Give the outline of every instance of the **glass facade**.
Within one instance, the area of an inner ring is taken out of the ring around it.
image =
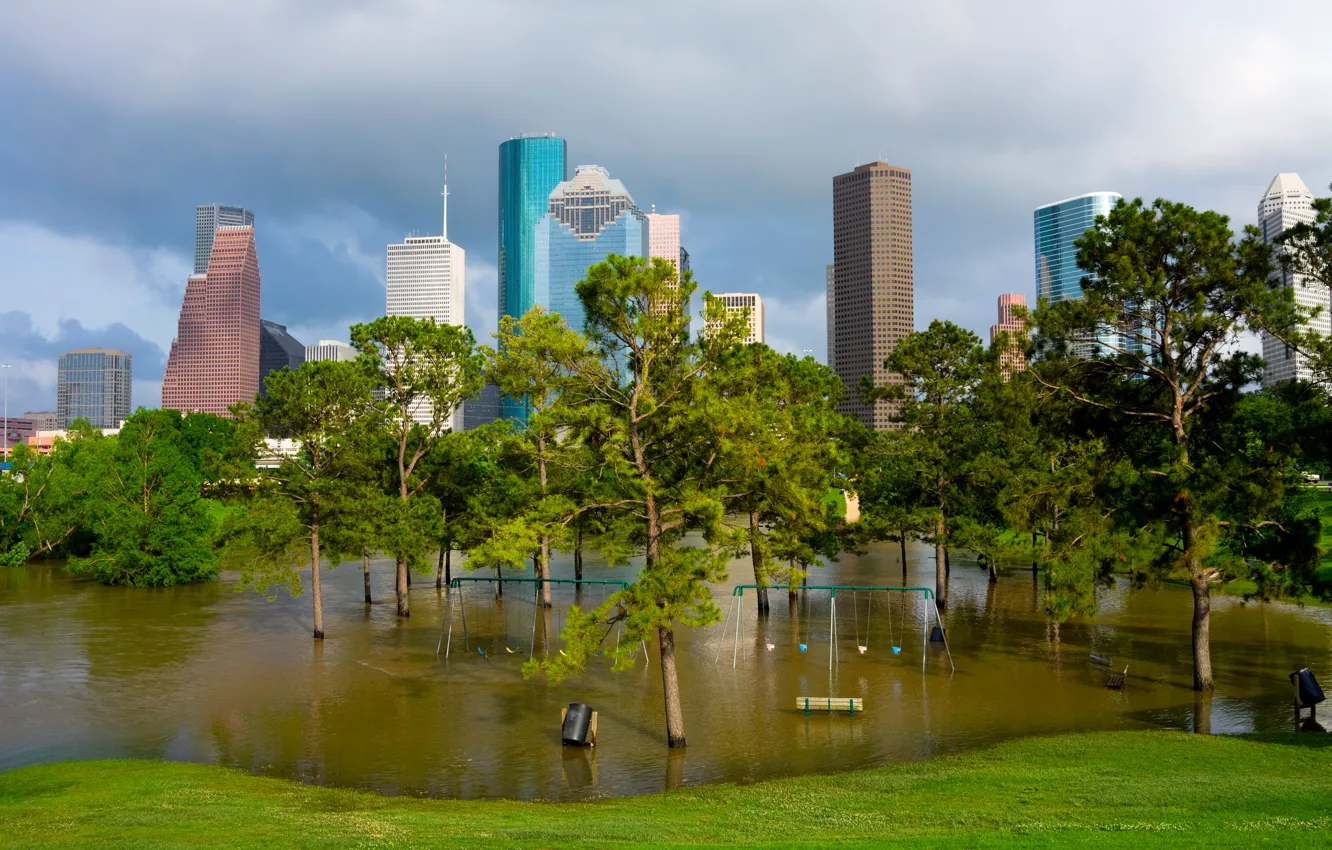
[[[131,412],[132,356],[124,351],[104,349],[81,349],[59,355],[57,382],[57,420],[60,428],[66,428],[78,419],[85,419],[98,429],[118,428]]]
[[[1121,195],[1113,192],[1095,192],[1040,207],[1034,213],[1035,264],[1037,297],[1053,304],[1061,301],[1080,299],[1083,295],[1082,280],[1089,275],[1078,265],[1075,241],[1094,225],[1097,216],[1108,214]],[[1089,342],[1073,346],[1074,353],[1088,357],[1094,350],[1094,344]]]
[[[550,194],[566,177],[567,157],[565,139],[551,136],[513,138],[501,144],[499,150],[498,304],[499,316],[522,317],[535,303],[535,271],[534,242],[537,225],[548,212]]]
[[[571,328],[582,331],[585,321],[585,312],[576,292],[576,285],[585,278],[588,268],[612,254],[623,256],[648,257],[649,226],[645,218],[636,208],[628,207],[591,238],[582,237],[551,215],[544,217],[537,226],[535,238],[535,298],[537,303],[551,312],[560,314]]]

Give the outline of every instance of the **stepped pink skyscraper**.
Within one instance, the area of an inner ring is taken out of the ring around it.
[[[253,401],[259,389],[260,309],[260,278],[253,226],[218,227],[213,240],[206,273],[189,276],[179,321],[177,337],[172,343],[162,390],[162,408],[229,416],[229,406],[242,401]]]

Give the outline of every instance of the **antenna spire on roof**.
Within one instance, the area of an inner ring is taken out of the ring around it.
[[[444,160],[444,181],[442,193],[443,205],[442,236],[447,242],[447,200],[448,196],[447,181],[447,153],[445,153]]]

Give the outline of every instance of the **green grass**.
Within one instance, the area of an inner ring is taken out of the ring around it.
[[[813,776],[741,786],[712,786],[641,797],[572,804],[421,800],[302,785],[215,767],[146,761],[65,763],[19,769],[0,775],[0,847],[608,847],[729,845],[798,847],[919,845],[981,847],[995,845],[1133,847],[1143,844],[1211,847],[1328,846],[1332,835],[1332,735],[1314,734],[1232,738],[1161,732],[1119,732],[1028,739],[966,754],[831,776]]]

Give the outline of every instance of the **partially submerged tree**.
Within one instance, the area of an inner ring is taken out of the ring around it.
[[[352,344],[359,350],[359,360],[383,395],[380,407],[386,433],[392,438],[390,490],[396,497],[393,513],[384,523],[382,543],[396,561],[397,614],[404,617],[410,616],[408,571],[439,538],[435,532],[440,508],[425,490],[428,477],[421,462],[448,430],[450,417],[462,402],[481,391],[483,362],[468,328],[397,316],[381,318],[351,327]]]
[[[355,363],[311,360],[293,371],[272,372],[266,379],[267,394],[256,399],[254,406],[242,405],[236,410],[246,439],[246,456],[262,466],[252,474],[253,495],[243,511],[229,520],[228,537],[243,548],[242,581],[270,594],[274,586],[285,586],[294,596],[301,591],[297,552],[305,548],[311,567],[314,639],[321,640],[325,637],[320,573],[325,555],[331,554],[334,565],[349,551],[339,551],[327,529],[343,515],[355,516],[355,506],[359,501],[358,485],[368,478],[367,432],[373,427],[374,400],[368,374]],[[265,436],[290,443],[270,447]]]
[[[1268,286],[1272,254],[1253,227],[1236,242],[1224,216],[1159,199],[1149,208],[1140,200],[1119,203],[1078,241],[1078,265],[1087,271],[1083,299],[1042,305],[1035,316],[1043,338],[1055,341],[1094,340],[1100,355],[1072,362],[1061,376],[1039,378],[1049,387],[1101,412],[1105,436],[1131,463],[1137,475],[1123,484],[1127,494],[1114,505],[1116,524],[1157,541],[1156,570],[1182,572],[1192,587],[1194,606],[1192,631],[1195,690],[1213,689],[1210,647],[1210,591],[1236,564],[1218,544],[1221,537],[1234,531],[1217,515],[1229,499],[1235,479],[1249,474],[1232,452],[1200,438],[1233,414],[1234,376],[1214,374],[1241,334],[1261,321],[1278,328],[1293,328],[1300,318],[1289,299]],[[1239,361],[1252,378],[1255,363]],[[1246,523],[1266,521],[1251,511]]]
[[[681,624],[703,626],[720,618],[708,584],[725,579],[726,552],[735,546],[722,523],[726,494],[715,486],[712,463],[716,454],[709,414],[698,405],[703,375],[716,366],[739,337],[739,322],[715,299],[705,296],[706,318],[713,327],[701,342],[690,340],[685,306],[696,287],[688,275],[678,277],[670,263],[612,256],[591,268],[576,289],[587,313],[586,334],[597,357],[578,356],[558,364],[569,372],[582,404],[579,427],[595,434],[596,464],[607,471],[602,507],[606,510],[607,532],[597,543],[611,563],[625,563],[631,551],[641,552],[645,560],[633,584],[587,615],[570,614],[564,655],[528,668],[543,668],[556,680],[582,668],[617,621],[625,631],[616,658],[617,667],[632,663],[632,647],[653,634],[659,646],[668,746],[684,747],[686,740],[675,651],[675,628]],[[683,546],[683,537],[692,527],[702,531],[703,546]]]
[[[977,426],[970,403],[990,363],[978,336],[947,321],[935,320],[926,331],[913,333],[900,341],[885,361],[885,368],[901,376],[901,382],[868,390],[865,397],[896,402],[894,419],[902,428],[886,434],[890,452],[899,455],[931,516],[932,527],[926,537],[934,544],[936,564],[936,603],[941,610],[947,606],[947,552],[951,518],[958,513],[959,486],[965,481],[973,455],[969,442]]]

